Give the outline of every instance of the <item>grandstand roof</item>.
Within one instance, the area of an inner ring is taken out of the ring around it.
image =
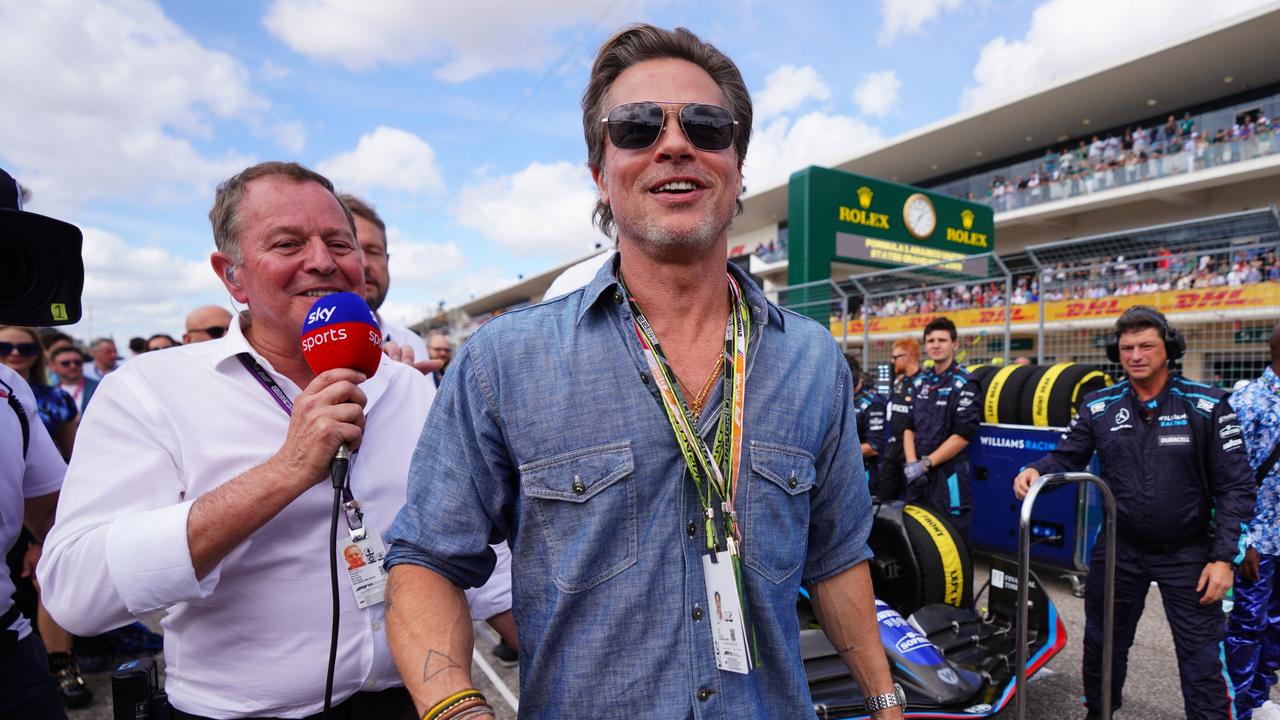
[[[953,116],[903,135],[833,167],[867,175],[918,184],[1058,142],[1061,136],[1073,137],[1141,120],[1166,111],[1171,112],[1280,81],[1280,8],[1274,5],[1202,29],[1196,34],[1108,67],[1057,80],[1034,92],[999,105]],[[735,223],[737,230],[747,230],[779,221],[787,216],[787,187],[785,183],[746,198],[744,214]]]

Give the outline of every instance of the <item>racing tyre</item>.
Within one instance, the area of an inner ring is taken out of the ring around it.
[[[1112,378],[1099,368],[1078,363],[1058,363],[1048,368],[1034,383],[1028,382],[1024,389],[1024,424],[1040,426],[1061,427],[1067,426],[1078,409],[1085,395],[1091,392],[1113,384]]]
[[[1023,382],[1018,401],[1018,414],[1016,422],[1023,425],[1033,425],[1033,401],[1035,397],[1035,391],[1044,384],[1043,380],[1051,368],[1042,366],[1029,366],[1030,371]]]
[[[986,392],[982,395],[983,399],[983,421],[989,423],[1019,424],[1021,416],[1021,399],[1022,391],[1031,375],[1040,368],[1033,366],[1008,365],[995,372],[992,376]]]
[[[971,365],[966,368],[978,385],[980,398],[985,396],[985,392],[989,385],[991,379],[999,369],[999,366],[990,365]]]
[[[908,504],[903,507],[904,524],[919,572],[920,584],[919,607],[934,603],[942,603],[966,609],[971,606],[973,569],[969,551],[959,534],[943,514],[927,508]]]

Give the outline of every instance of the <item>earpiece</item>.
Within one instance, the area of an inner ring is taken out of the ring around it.
[[[228,267],[224,272],[224,276],[227,282],[233,286],[238,288],[239,286],[238,282],[235,279],[235,267]]]

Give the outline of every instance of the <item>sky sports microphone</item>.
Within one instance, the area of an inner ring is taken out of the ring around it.
[[[369,378],[374,375],[382,358],[382,334],[376,316],[362,297],[352,292],[340,292],[318,298],[312,306],[302,327],[302,350],[304,358],[311,370],[317,374],[336,368],[347,368],[359,371]],[[343,442],[331,464],[331,478],[335,488],[341,488],[345,484],[350,456],[349,448]]]

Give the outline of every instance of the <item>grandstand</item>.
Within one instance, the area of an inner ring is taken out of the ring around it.
[[[1280,198],[1280,104],[1280,9],[1252,12],[1112,66],[1095,69],[993,107],[955,116],[888,141],[855,158],[832,158],[831,168],[911,185],[992,207],[995,227],[995,252],[966,261],[964,274],[936,265],[886,269],[836,262],[822,299],[788,286],[788,254],[798,240],[788,234],[788,187],[782,184],[750,195],[730,234],[729,258],[747,268],[782,304],[829,317],[833,335],[869,363],[887,361],[892,340],[917,333],[933,314],[948,314],[961,327],[966,364],[1026,356],[1041,363],[1070,360],[1105,364],[1103,345],[1106,330],[1124,307],[1141,302],[1162,308],[1188,336],[1189,351],[1183,363],[1186,374],[1224,384],[1256,376],[1267,362],[1266,337],[1280,313],[1280,224],[1275,207]],[[452,310],[455,325],[472,324],[509,306],[538,300],[559,270],[555,269]]]

